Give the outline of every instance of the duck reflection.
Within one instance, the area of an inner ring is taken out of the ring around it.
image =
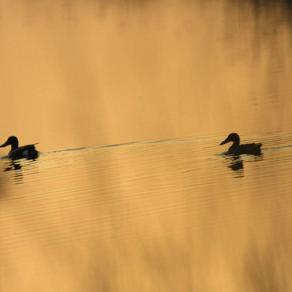
[[[11,160],[9,161],[8,161],[6,166],[3,171],[6,172],[13,171],[13,177],[15,184],[22,184],[23,182],[23,177],[22,166],[20,161]]]
[[[244,177],[244,164],[247,163],[259,161],[263,159],[263,155],[249,156],[245,162],[241,155],[225,155],[225,160],[228,168],[229,168],[235,172],[238,176],[239,177]]]
[[[3,170],[5,172],[10,172],[15,184],[21,184],[23,183],[23,179],[25,175],[29,175],[33,174],[37,172],[36,163],[35,165],[36,159],[26,159],[16,160],[10,159],[5,162],[5,166]]]
[[[13,160],[9,161],[8,166],[4,169],[4,173],[5,172],[13,170],[19,170],[23,167],[22,166],[19,161],[16,161]]]
[[[240,156],[233,156],[228,158],[229,162],[228,167],[234,171],[242,170],[244,168],[244,164],[243,161]]]

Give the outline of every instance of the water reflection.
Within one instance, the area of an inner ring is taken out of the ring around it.
[[[16,161],[12,160],[8,162],[6,167],[4,168],[4,172],[13,172],[12,174],[13,180],[15,184],[22,184],[23,182],[23,173],[22,168],[21,161]]]
[[[263,16],[261,13],[266,10],[270,11],[271,12],[275,11],[276,8],[279,8],[281,13],[282,13],[282,17],[291,17],[292,9],[292,1],[290,0],[280,0],[282,1],[276,0],[254,0],[242,1],[238,0],[234,1],[232,0],[231,3],[232,4],[236,3],[238,5],[244,6],[246,7],[253,8],[255,12],[255,16],[259,18]]]
[[[20,170],[22,167],[20,161],[16,161],[12,160],[8,162],[8,166],[4,169],[5,173],[7,171],[16,170]]]
[[[0,203],[1,263],[1,290],[6,291],[63,291],[77,292],[82,291],[161,291],[225,291],[288,290],[274,285],[247,287],[250,280],[261,283],[265,275],[272,276],[269,266],[274,266],[291,288],[289,256],[291,252],[292,161],[291,68],[291,27],[282,9],[264,9],[264,1],[201,1],[73,1],[66,5],[57,5],[65,1],[36,1],[1,1],[0,92],[2,97],[1,135],[6,136],[13,132],[32,143],[37,136],[43,151],[73,148],[80,150],[46,153],[36,161],[1,161],[1,190],[6,191]],[[222,152],[217,142],[231,126],[245,135],[263,137],[265,159],[245,156],[223,158],[215,153]],[[163,140],[157,143],[119,144],[131,141],[148,141]],[[261,3],[261,13],[255,14],[251,3]],[[190,140],[162,142],[170,136]],[[116,144],[92,149],[85,146]],[[254,250],[252,234],[259,246]],[[263,250],[267,251],[263,257],[255,257]],[[279,265],[279,259],[288,263]],[[251,266],[255,269],[247,275]]]
[[[259,155],[227,155],[223,154],[226,162],[226,166],[230,169],[234,171],[236,173],[236,177],[244,177],[244,167],[245,163],[255,162],[262,161],[263,159],[263,154]],[[246,162],[244,159],[245,156]]]
[[[241,156],[232,156],[228,158],[231,160],[228,166],[230,168],[235,171],[237,171],[243,169],[244,166],[243,161],[240,157]]]
[[[11,170],[4,173],[8,192],[1,202],[0,230],[3,238],[1,244],[3,271],[3,287],[9,287],[16,269],[23,271],[21,280],[16,283],[14,291],[30,291],[22,288],[34,269],[40,267],[38,285],[55,276],[55,269],[51,268],[53,257],[57,269],[62,264],[66,269],[59,272],[61,277],[50,283],[45,291],[57,291],[62,285],[64,276],[71,287],[64,291],[97,291],[109,286],[108,291],[137,291],[141,283],[156,283],[157,277],[166,280],[161,291],[181,291],[181,282],[185,291],[194,290],[217,291],[209,288],[209,278],[214,278],[214,288],[219,275],[223,280],[221,284],[222,291],[244,291],[240,289],[229,289],[230,269],[235,270],[231,278],[247,282],[252,275],[247,275],[243,259],[252,251],[247,249],[249,235],[255,233],[256,239],[264,245],[270,243],[267,234],[274,233],[274,222],[290,226],[289,219],[292,162],[292,148],[288,147],[270,151],[273,145],[291,145],[292,134],[280,142],[277,136],[260,137],[265,146],[265,158],[254,156],[229,156],[215,155],[222,149],[217,144],[219,137],[180,139],[77,149],[45,153],[36,161],[21,160],[16,162],[22,166],[19,170],[14,161],[5,161],[5,167]],[[94,275],[78,281],[81,271],[94,270]],[[155,284],[150,289],[143,284],[142,292],[155,291]],[[209,275],[207,281],[204,276],[198,280],[192,275]],[[288,244],[283,252],[290,251]],[[82,280],[84,284],[79,288],[78,283]],[[288,217],[280,218],[286,211]],[[32,283],[30,287],[35,288],[36,284]]]
[[[5,157],[3,170],[4,174],[6,172],[10,174],[9,176],[12,178],[15,184],[20,184],[24,183],[24,178],[25,176],[29,176],[37,173],[37,160],[36,158],[32,159],[19,159],[17,160],[6,158]]]

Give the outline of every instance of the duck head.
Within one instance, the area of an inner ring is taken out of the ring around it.
[[[219,144],[221,145],[225,144],[229,142],[233,142],[233,146],[234,145],[238,146],[240,143],[240,138],[238,134],[236,133],[233,133],[229,134],[227,138]]]
[[[17,149],[18,147],[18,141],[17,137],[13,136],[10,136],[4,144],[0,145],[0,147],[4,147],[10,145],[11,145],[11,150]]]

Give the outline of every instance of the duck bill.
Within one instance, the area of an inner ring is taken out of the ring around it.
[[[8,141],[7,140],[4,144],[0,145],[0,147],[4,147],[9,145]]]
[[[219,145],[223,145],[229,142],[229,139],[228,138],[226,139],[219,144]]]

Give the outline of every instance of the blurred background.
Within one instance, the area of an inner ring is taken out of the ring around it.
[[[291,60],[291,31],[290,2],[283,1],[165,1],[58,1],[5,1],[1,2],[0,90],[2,103],[1,128],[2,140],[12,134],[17,135],[24,142],[40,142],[43,150],[57,149],[134,141],[224,133],[234,130],[249,134],[291,130],[290,100],[291,84],[290,80]]]
[[[0,5],[0,95],[1,99],[0,138],[4,142],[10,134],[18,136],[21,144],[39,142],[40,156],[38,160],[13,163],[6,159],[1,159],[0,192],[0,291],[7,291],[281,291],[292,291],[291,272],[291,229],[292,119],[291,81],[292,1],[252,0],[243,1],[219,0],[169,0],[47,1],[2,1]],[[232,131],[240,132],[244,141],[263,142],[264,156],[257,158],[245,157],[236,162],[219,155],[227,148],[217,146]],[[1,147],[1,157],[10,150]]]

